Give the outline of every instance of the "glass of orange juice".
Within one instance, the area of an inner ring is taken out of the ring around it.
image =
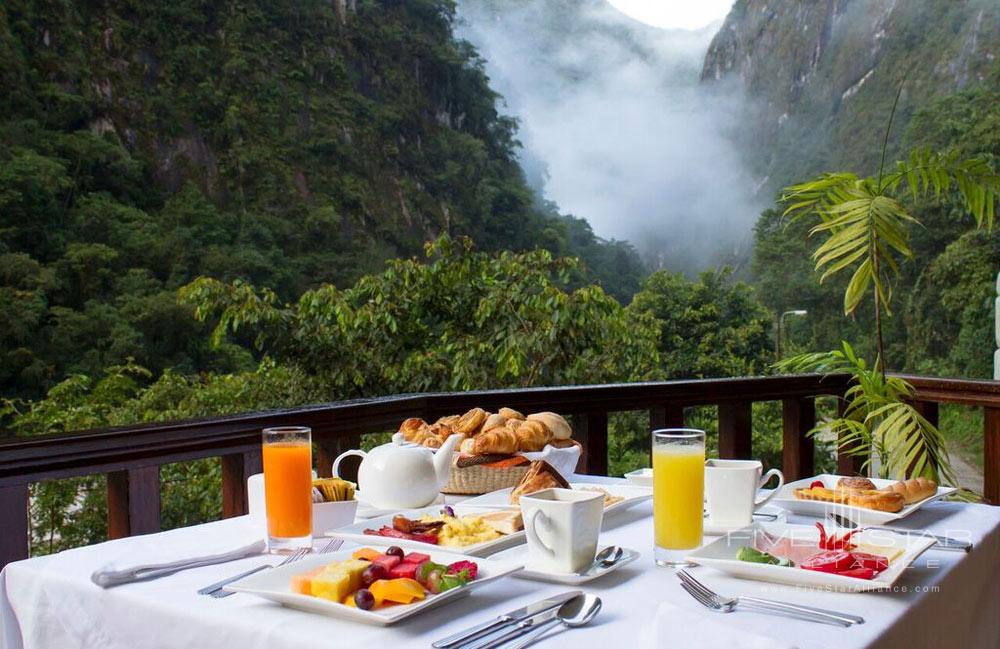
[[[312,458],[311,429],[307,427],[289,427],[264,428],[262,435],[262,450],[269,551],[273,553],[287,553],[303,547],[312,547]]]
[[[660,429],[652,431],[653,499],[655,544],[654,557],[658,565],[673,567],[688,565],[684,558],[688,551],[701,545],[703,532],[704,475],[705,453],[705,432],[697,429]]]

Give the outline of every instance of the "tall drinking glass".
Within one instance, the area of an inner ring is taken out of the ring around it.
[[[268,535],[268,550],[273,553],[287,553],[303,547],[312,547],[312,462],[311,429],[307,427],[277,427],[264,429],[262,435],[262,450]]]
[[[655,541],[654,555],[657,565],[672,567],[687,565],[683,558],[688,551],[701,545],[703,532],[704,475],[705,451],[705,432],[697,429],[660,429],[652,431],[654,533]]]

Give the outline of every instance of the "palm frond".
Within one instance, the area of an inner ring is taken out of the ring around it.
[[[886,177],[884,183],[885,188],[894,194],[901,189],[904,193],[908,193],[913,202],[917,203],[932,194],[937,201],[954,186],[961,195],[966,208],[976,221],[978,227],[992,229],[1000,188],[1000,177],[991,167],[987,161],[981,158],[960,159],[957,152],[940,153],[932,152],[929,148],[913,149],[907,161],[898,161],[896,172]]]

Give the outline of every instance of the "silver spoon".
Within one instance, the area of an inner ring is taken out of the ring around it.
[[[559,608],[554,616],[538,624],[527,624],[533,620],[527,620],[519,624],[515,629],[485,645],[481,649],[493,649],[515,638],[521,638],[516,642],[505,647],[505,649],[522,649],[533,643],[554,626],[561,624],[570,628],[580,627],[589,623],[601,608],[602,602],[600,598],[590,594],[581,594],[566,602]]]
[[[608,546],[598,553],[594,560],[593,567],[608,567],[612,566],[620,560],[624,553],[623,548],[619,546]]]

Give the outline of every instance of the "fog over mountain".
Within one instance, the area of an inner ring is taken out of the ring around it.
[[[739,113],[741,92],[722,84],[698,85],[705,53],[719,24],[697,31],[659,29],[634,21],[601,0],[459,0],[459,35],[475,44],[485,59],[492,86],[506,98],[505,111],[520,120],[519,138],[523,144],[522,163],[531,183],[564,211],[587,219],[600,237],[629,239],[654,264],[690,271],[720,263],[738,263],[749,240],[750,228],[766,201],[754,194],[754,182],[728,137]]]

